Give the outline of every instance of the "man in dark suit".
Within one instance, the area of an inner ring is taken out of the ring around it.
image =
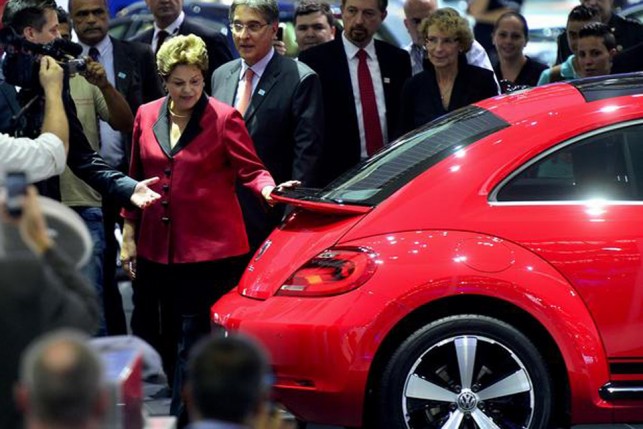
[[[300,54],[299,60],[307,64],[318,73],[324,89],[325,143],[320,165],[321,176],[319,185],[325,185],[387,143],[398,137],[399,107],[403,84],[412,75],[409,54],[405,51],[373,38],[386,16],[387,0],[343,0],[341,8],[344,30],[341,36],[330,42],[308,49]]]
[[[233,58],[225,36],[219,32],[213,30],[193,21],[183,13],[183,0],[146,0],[147,5],[154,17],[154,27],[136,36],[133,40],[145,43],[151,46],[154,52],[158,52],[160,45],[167,39],[179,34],[184,35],[193,34],[203,39],[206,44],[209,65],[207,76],[211,76],[215,69]],[[205,92],[210,93],[210,82],[206,79]]]
[[[614,0],[580,0],[580,3],[588,7],[596,9],[599,13],[601,22],[605,24],[610,28],[616,39],[617,47],[618,52],[632,47],[643,42],[643,24],[635,20],[621,17],[614,12]],[[568,43],[568,39],[565,32],[558,36],[558,50],[556,64],[564,62],[572,53]]]
[[[142,43],[122,41],[108,36],[109,22],[108,8],[105,0],[69,0],[69,9],[74,29],[83,48],[83,54],[93,57],[102,64],[105,69],[108,81],[124,96],[135,115],[140,105],[162,97],[164,93],[156,68],[154,55],[149,46]],[[115,223],[120,220],[118,213],[121,206],[111,199],[103,199],[103,221],[105,228],[105,252],[103,276],[106,325],[108,333],[114,335],[127,333],[125,316],[122,306],[122,299],[115,280],[117,243],[114,234]],[[100,133],[101,155],[111,166],[124,172],[128,171],[128,161],[131,149],[129,136],[113,130],[106,122],[100,120]]]
[[[242,114],[258,155],[277,183],[292,179],[300,180],[304,186],[315,183],[316,166],[323,139],[321,127],[323,120],[322,95],[318,76],[304,64],[282,56],[274,51],[272,43],[278,27],[278,9],[276,0],[236,0],[232,3],[230,11],[234,43],[242,58],[221,66],[212,76],[212,96],[223,102],[236,107]],[[250,242],[251,250],[255,250],[280,220],[282,212],[274,208],[268,213],[247,190],[239,187],[238,193]]]

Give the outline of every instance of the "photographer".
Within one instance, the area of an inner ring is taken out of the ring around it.
[[[71,327],[80,329],[88,333],[93,333],[98,324],[98,304],[94,290],[89,286],[68,258],[57,250],[48,233],[46,224],[38,202],[36,189],[31,185],[27,190],[22,208],[22,215],[18,221],[9,217],[5,211],[4,192],[0,195],[1,216],[2,224],[17,224],[23,240],[39,258],[0,258],[0,270],[3,274],[0,278],[0,341],[3,345],[4,350],[0,359],[0,365],[3,369],[0,373],[0,391],[4,392],[0,397],[0,428],[18,428],[20,419],[9,393],[17,379],[19,358],[27,344],[42,333],[62,327]],[[0,235],[0,247],[4,245]]]
[[[0,167],[5,170],[12,169],[26,172],[30,181],[37,181],[61,174],[64,169],[69,145],[69,133],[67,119],[62,100],[63,70],[51,57],[45,56],[40,59],[39,79],[44,91],[44,115],[42,129],[42,134],[35,139],[23,138],[16,138],[0,133]]]
[[[5,7],[2,21],[5,27],[17,36],[11,41],[17,46],[5,46],[6,52],[3,66],[6,82],[22,88],[19,97],[26,105],[34,103],[29,109],[28,122],[23,131],[32,132],[41,128],[40,111],[41,90],[38,85],[32,85],[31,73],[33,69],[32,65],[38,56],[50,52],[57,60],[63,60],[64,55],[59,56],[60,46],[69,45],[69,42],[57,43],[55,39],[60,39],[55,0],[10,0]],[[158,182],[158,177],[137,182],[106,164],[99,155],[90,148],[76,115],[75,106],[69,96],[66,82],[63,94],[64,104],[69,122],[70,144],[67,164],[76,175],[104,196],[110,196],[124,205],[133,205],[142,209],[160,198],[159,194],[151,190],[148,186]],[[48,196],[60,199],[58,180],[48,182],[40,186]]]

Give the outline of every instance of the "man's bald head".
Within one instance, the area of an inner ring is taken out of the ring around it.
[[[426,18],[436,11],[438,7],[437,0],[406,0],[404,3],[405,18],[404,23],[414,43],[419,45],[423,45],[422,37],[418,29],[420,22],[425,18]]]

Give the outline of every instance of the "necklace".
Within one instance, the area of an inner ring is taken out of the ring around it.
[[[440,96],[443,101],[446,98],[450,97],[450,94],[454,84],[453,80],[450,84],[444,87],[440,85],[439,84]]]
[[[186,118],[190,117],[190,114],[184,115],[180,115],[175,113],[170,109],[169,108],[170,115],[174,117],[181,118]]]
[[[171,101],[168,107],[169,112],[171,116],[178,118],[187,118],[191,116],[191,112],[187,112],[189,113],[185,115],[181,115],[174,112],[173,111],[172,109],[174,105],[173,101]]]

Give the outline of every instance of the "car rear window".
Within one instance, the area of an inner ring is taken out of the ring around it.
[[[361,163],[338,178],[316,196],[321,200],[347,204],[374,205],[378,204],[414,178],[450,155],[487,136],[510,125],[492,113],[476,106],[470,106],[451,113],[422,127],[400,138],[374,157]]]

